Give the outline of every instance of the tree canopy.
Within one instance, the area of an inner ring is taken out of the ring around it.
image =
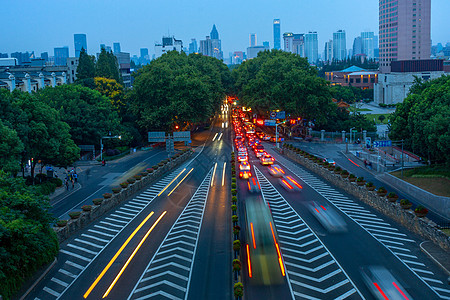
[[[404,140],[406,148],[434,163],[445,163],[450,166],[450,158],[447,153],[450,153],[450,76],[443,76],[437,79],[424,82],[419,81],[410,89],[410,93],[403,103],[398,104],[397,108],[391,117],[390,134],[390,138],[394,140]]]
[[[103,96],[97,91],[78,85],[63,85],[53,88],[47,88],[40,90],[37,95],[40,99],[51,107],[58,110],[62,118],[70,127],[70,134],[72,138],[77,145],[98,145],[102,135],[105,135],[112,131],[112,135],[120,133],[120,119],[109,98]]]
[[[93,78],[95,75],[95,56],[88,55],[83,47],[80,52],[79,61],[77,68],[76,73],[77,80],[82,80],[90,78]]]
[[[95,77],[102,77],[106,78],[113,79],[117,82],[121,83],[121,77],[119,71],[119,67],[117,59],[115,55],[111,52],[107,52],[103,47],[98,57],[95,67]]]
[[[142,131],[159,130],[172,131],[175,124],[182,128],[188,128],[195,123],[206,121],[219,107],[220,103],[224,100],[226,90],[231,88],[232,80],[227,67],[217,59],[199,54],[192,54],[188,56],[184,53],[172,51],[163,55],[142,68],[137,72],[134,87],[130,94],[129,101],[131,112],[137,116],[137,121]]]
[[[20,167],[20,163],[22,152],[24,149],[23,143],[20,140],[15,130],[8,127],[4,125],[0,119],[0,168],[6,172],[15,173],[19,171]]]

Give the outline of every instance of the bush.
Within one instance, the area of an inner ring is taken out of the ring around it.
[[[237,215],[233,215],[232,218],[232,222],[234,222],[234,223],[238,221],[238,216]]]
[[[241,269],[241,263],[239,259],[234,259],[232,263],[233,269],[233,271],[240,271]]]
[[[116,194],[120,192],[122,188],[123,187],[113,187],[112,190],[114,194]]]
[[[235,298],[242,297],[243,297],[243,284],[240,282],[238,282],[234,284],[234,294]]]
[[[56,188],[56,184],[53,183],[49,181],[45,182],[40,184],[36,187],[39,192],[44,195],[48,195],[54,192]]]
[[[362,177],[358,177],[357,179],[357,182],[363,182],[364,181],[364,177],[360,176]]]
[[[231,205],[231,208],[234,213],[237,209],[237,205]]]
[[[75,219],[79,218],[80,214],[81,216],[81,212],[79,211],[74,211],[69,213],[69,216],[71,219]]]
[[[236,189],[236,183],[232,183],[231,186],[233,189]]]
[[[346,170],[342,170],[341,173],[343,175],[349,175],[349,172]]]
[[[103,198],[96,198],[92,200],[94,204],[95,205],[99,205],[103,202]]]
[[[126,188],[128,187],[129,183],[127,182],[124,182],[120,183],[120,186],[125,189]]]
[[[164,166],[164,164],[165,163],[161,162],[159,163],[158,164],[159,168],[160,167]]]
[[[401,205],[408,205],[412,203],[407,199],[401,199],[400,202]]]
[[[58,220],[56,223],[57,226],[59,227],[63,227],[67,225],[68,221],[66,220]]]
[[[379,187],[377,190],[377,192],[381,193],[385,193],[388,191],[383,187]]]
[[[139,174],[143,177],[144,177],[148,175],[148,172],[144,171]]]
[[[112,196],[112,194],[110,193],[104,193],[102,196],[106,199],[113,197]]]
[[[61,187],[63,184],[62,180],[60,178],[54,177],[52,179],[51,177],[49,181],[56,185],[56,187]]]
[[[350,173],[349,178],[355,178],[357,177],[353,174],[351,174]]]
[[[391,192],[387,194],[387,197],[390,198],[398,198],[398,195],[396,194],[397,193]]]
[[[237,190],[236,189],[232,189],[231,192],[233,196],[236,196],[237,194]]]
[[[133,178],[136,180],[141,180],[142,176],[137,174],[138,175],[134,175]]]
[[[233,227],[233,233],[234,235],[238,235],[240,231],[240,226],[236,225],[234,226]]]
[[[235,251],[239,251],[241,247],[241,243],[240,240],[235,240],[233,243],[233,250]]]
[[[92,207],[91,205],[84,205],[80,208],[82,208],[82,210],[88,212],[86,211],[91,211]]]
[[[418,205],[415,209],[414,211],[417,213],[422,214],[426,214],[428,213],[428,209],[426,208],[422,205]]]
[[[338,166],[336,167],[335,168],[335,172],[339,172],[342,171],[342,168]]]
[[[375,185],[371,182],[369,182],[365,184],[367,185],[365,186],[369,187],[373,187]]]
[[[236,196],[232,196],[232,202],[235,203],[237,202],[237,197]]]
[[[236,178],[234,176],[232,179],[232,183],[236,183]]]
[[[127,181],[130,185],[131,184],[135,183],[136,179],[132,178],[128,178]]]
[[[152,166],[153,171],[154,170],[156,170],[160,167],[157,165],[156,165]]]
[[[150,174],[154,171],[153,168],[147,168],[146,171],[147,172]]]

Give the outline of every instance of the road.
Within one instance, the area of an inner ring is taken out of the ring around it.
[[[29,295],[28,299],[172,299],[231,299],[233,282],[231,263],[232,259],[230,173],[229,159],[232,147],[230,129],[223,125],[224,117],[217,118],[210,130],[202,132],[193,139],[197,146],[193,158],[152,184],[62,243],[57,263]],[[289,192],[282,188],[277,178],[270,176],[267,167],[262,167],[251,153],[252,171],[260,183],[261,193],[249,195],[246,180],[238,179],[239,217],[242,230],[240,237],[242,241],[241,258],[243,265],[244,299],[373,299],[372,295],[361,276],[361,268],[376,265],[384,266],[393,274],[399,286],[416,299],[450,299],[450,291],[446,284],[447,276],[430,261],[419,249],[420,238],[361,202],[272,150],[273,144],[265,144],[266,150],[274,156],[278,164],[304,188],[300,192]],[[274,231],[273,238],[279,246],[281,265],[276,258],[272,264],[281,279],[269,285],[262,285],[249,277],[245,246],[251,242],[245,221],[250,203],[269,207]],[[345,223],[347,232],[331,233],[314,217],[309,208],[312,201],[335,211]],[[119,174],[127,170],[118,165],[109,170]],[[148,159],[158,158],[165,153],[155,151]],[[93,192],[100,187],[92,178],[92,186]],[[88,191],[77,199],[91,198]],[[98,168],[100,178],[104,169]],[[58,213],[66,213],[62,207]]]

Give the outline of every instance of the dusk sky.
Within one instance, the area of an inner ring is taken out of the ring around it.
[[[213,24],[216,24],[225,58],[231,51],[245,51],[249,44],[249,33],[256,33],[258,45],[267,40],[273,48],[273,18],[281,18],[281,32],[303,33],[317,30],[319,39],[319,54],[323,52],[325,41],[332,39],[332,32],[343,28],[347,34],[347,49],[351,48],[355,37],[362,31],[373,31],[378,35],[378,0],[295,0],[217,1],[195,0],[191,1],[175,0],[158,1],[152,0],[132,0],[128,1],[108,0],[78,0],[74,1],[56,0],[32,1],[28,0],[20,1],[0,0],[1,9],[0,14],[0,52],[9,54],[16,51],[35,51],[38,57],[45,50],[52,56],[54,47],[68,46],[70,56],[74,56],[73,33],[87,33],[88,53],[93,54],[99,51],[100,42],[112,47],[113,42],[120,42],[122,51],[139,54],[139,48],[148,48],[151,56],[154,52],[154,44],[161,41],[162,35],[173,35],[178,39],[182,39],[187,48],[191,38],[196,38],[198,42],[210,34]],[[450,42],[450,0],[432,0],[432,8],[431,35],[433,44]]]

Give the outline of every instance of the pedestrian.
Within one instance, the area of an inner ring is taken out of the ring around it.
[[[71,181],[72,185],[72,191],[74,188],[74,184],[75,184],[74,180]]]
[[[77,183],[77,178],[78,176],[76,172],[73,174],[73,175],[75,183]]]
[[[69,183],[67,178],[65,178],[65,183],[66,189],[68,192],[69,188]]]

